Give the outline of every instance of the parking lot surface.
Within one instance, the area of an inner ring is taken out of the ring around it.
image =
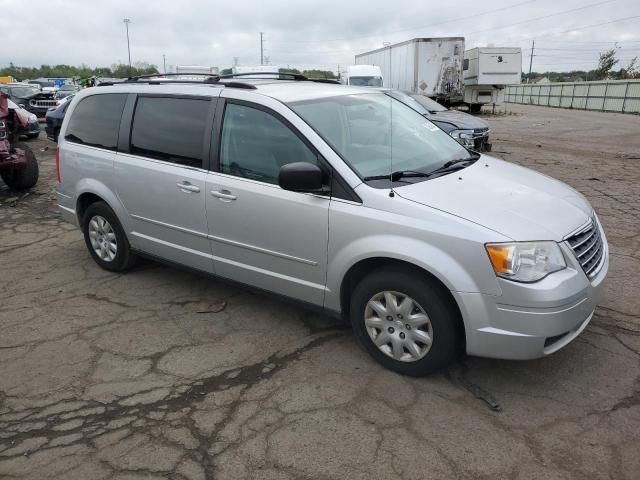
[[[640,478],[640,140],[639,116],[508,105],[508,113],[486,116],[492,128],[494,155],[556,177],[581,191],[594,205],[604,226],[612,252],[606,299],[583,334],[561,351],[541,360],[520,362],[465,358],[440,374],[420,379],[402,377],[381,368],[356,346],[350,329],[337,321],[299,308],[283,301],[226,285],[217,280],[146,261],[124,276],[103,271],[89,258],[80,231],[62,222],[55,207],[54,144],[43,139],[31,142],[40,161],[41,180],[29,194],[11,192],[0,184],[0,478],[123,479],[253,479],[492,478],[529,479]]]

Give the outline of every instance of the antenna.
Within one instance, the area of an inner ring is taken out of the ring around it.
[[[393,198],[395,195],[393,188],[393,99],[389,96],[390,106],[390,172],[389,176],[390,186],[389,197]]]

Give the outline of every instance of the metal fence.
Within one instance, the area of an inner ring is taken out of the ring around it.
[[[507,87],[505,93],[505,102],[511,103],[528,104],[566,108],[627,113],[640,113],[640,80],[613,80],[609,81],[579,82],[511,85]]]

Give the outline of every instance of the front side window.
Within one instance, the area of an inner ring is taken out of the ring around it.
[[[220,172],[228,174],[274,184],[278,184],[278,176],[280,167],[288,163],[303,162],[318,164],[317,157],[294,132],[278,119],[267,112],[247,106],[230,103],[226,105],[220,145]]]
[[[391,171],[410,171],[427,173],[453,160],[471,158],[470,153],[449,136],[410,107],[384,93],[346,95],[294,102],[288,105],[299,115],[330,144],[335,151],[363,178],[374,176],[389,175]]]
[[[75,143],[112,150],[116,150],[117,146],[119,128],[122,114],[127,98],[127,94],[100,94],[83,98],[74,109],[65,133],[65,140]]]
[[[203,163],[205,134],[210,103],[209,99],[197,99],[158,97],[143,97],[138,97],[132,125],[130,151],[134,154],[192,167],[201,168]]]

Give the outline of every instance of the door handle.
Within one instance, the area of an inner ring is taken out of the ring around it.
[[[213,196],[218,198],[223,201],[231,201],[236,200],[237,197],[226,190],[216,191],[217,190],[213,190],[209,193]]]
[[[178,188],[186,193],[198,193],[200,192],[200,188],[188,182],[178,182],[176,185]]]

